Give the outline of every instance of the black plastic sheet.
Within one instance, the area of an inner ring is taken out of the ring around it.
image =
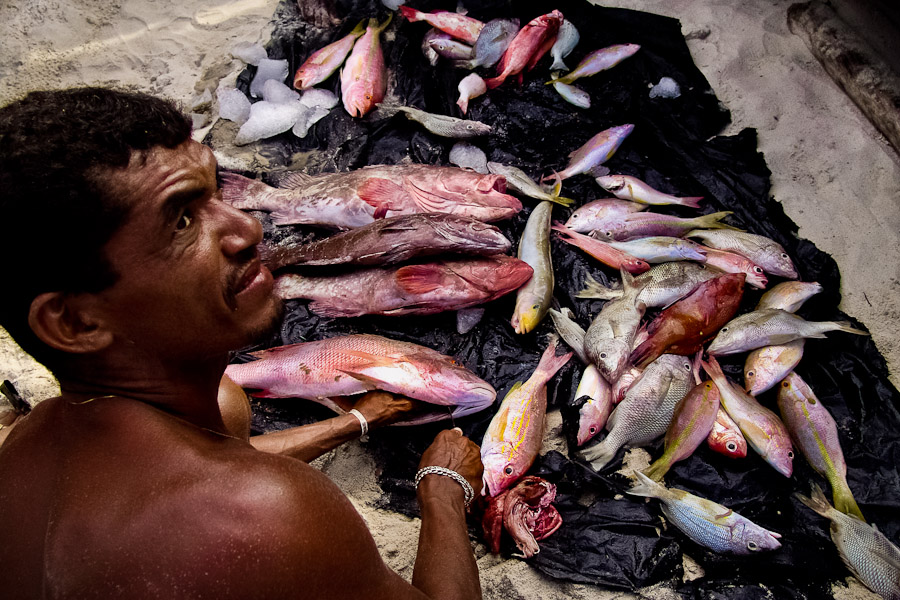
[[[729,137],[716,137],[730,118],[692,61],[677,20],[641,12],[604,8],[579,1],[553,3],[521,2],[466,2],[470,17],[518,17],[522,24],[556,7],[579,28],[582,40],[566,61],[572,67],[589,51],[617,43],[639,43],[642,50],[613,69],[575,83],[590,93],[593,106],[585,111],[568,104],[547,84],[549,58],[544,58],[519,88],[513,80],[470,102],[469,116],[494,126],[491,136],[473,141],[493,160],[518,166],[535,178],[566,166],[568,154],[600,130],[628,122],[636,129],[607,164],[612,172],[637,176],[655,187],[687,196],[704,196],[702,212],[734,211],[728,222],[781,243],[797,265],[802,281],[819,281],[825,288],[798,312],[809,320],[845,320],[839,306],[840,276],[833,259],[796,235],[797,227],[769,195],[769,172],[751,129]],[[531,565],[554,578],[628,590],[671,579],[685,598],[820,598],[848,574],[828,536],[827,522],[791,497],[796,490],[808,494],[811,481],[827,485],[798,455],[792,479],[782,477],[751,451],[746,459],[733,461],[703,447],[668,473],[665,483],[722,503],[783,536],[781,550],[752,557],[728,557],[707,552],[661,520],[658,502],[622,495],[630,483],[618,474],[623,452],[599,475],[575,457],[552,452],[540,458],[531,471],[556,483],[563,527],[542,544]],[[895,542],[900,538],[900,396],[887,379],[886,364],[869,338],[832,332],[826,340],[810,340],[797,370],[836,418],[848,467],[848,479],[864,514]],[[291,301],[280,333],[260,347],[366,332],[419,343],[453,356],[496,388],[499,402],[515,381],[524,381],[534,370],[552,327],[549,317],[530,335],[516,335],[509,325],[515,294],[490,302],[482,322],[465,336],[456,332],[454,315],[325,319],[308,312],[305,301]],[[352,119],[339,105],[301,141],[287,133],[261,143],[275,169],[302,156],[306,171],[313,174],[405,161],[445,165],[453,141],[434,136],[401,115]],[[456,85],[467,72],[453,69],[444,61],[431,68],[419,49],[427,24],[407,22],[397,14],[381,42],[390,74],[388,97],[431,112],[459,116]],[[445,423],[417,428],[392,428],[372,433],[368,446],[378,465],[387,509],[418,514],[411,481],[421,454]],[[335,2],[342,24],[334,29],[319,29],[301,21],[294,1],[280,4],[269,58],[288,58],[292,74],[312,51],[346,34],[362,18],[388,16],[380,2]],[[558,303],[571,308],[585,329],[604,303],[574,298],[588,274],[606,284],[619,276],[566,243],[552,241]],[[254,431],[270,431],[331,416],[327,410],[306,401],[287,399],[255,401]],[[574,448],[577,413],[574,394],[582,366],[574,359],[549,383],[549,406],[562,408],[569,448]],[[583,203],[607,195],[584,174],[565,181],[564,194]],[[321,237],[327,233],[303,226],[276,228],[260,213],[268,239]],[[495,408],[455,422],[475,441],[481,440]],[[680,98],[649,98],[648,89],[666,75],[681,85]],[[516,243],[535,201],[523,197],[526,209],[514,219],[497,224]],[[681,584],[682,550],[698,561],[706,572],[702,579]],[[740,383],[744,354],[721,361],[727,374]],[[455,2],[416,2],[415,8],[455,10]],[[653,209],[685,217],[697,214],[688,208]],[[753,308],[761,293],[748,291],[742,310]],[[246,92],[254,71],[250,67],[238,80]],[[319,86],[340,92],[337,74]],[[774,391],[761,395],[761,402],[776,410]],[[555,206],[553,219],[564,221],[572,211]],[[655,458],[662,451],[660,443],[648,449]]]

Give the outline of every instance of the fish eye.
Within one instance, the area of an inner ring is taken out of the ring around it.
[[[787,453],[787,457],[790,459],[792,459],[794,458],[794,454],[792,451],[788,451]]]
[[[534,304],[532,307],[533,310],[538,310],[540,307],[540,305],[538,304]]]
[[[602,359],[606,359],[608,355],[606,354],[608,353],[602,352],[604,353],[600,353],[600,358]]]
[[[507,466],[504,470],[504,472],[506,475],[510,475],[513,473],[513,469],[511,466]]]
[[[759,273],[759,274],[763,273],[763,269],[757,266],[758,267],[754,267],[754,272]]]
[[[469,125],[466,125],[466,129],[471,130],[473,129],[473,126],[471,124],[467,124]]]
[[[366,94],[365,96],[366,100],[371,100],[372,97],[371,94]]]
[[[597,427],[593,426],[589,428],[589,433],[593,435],[594,434],[596,433],[596,428]]]
[[[783,383],[782,381],[782,386],[786,388],[787,388],[791,385],[786,381],[784,381]]]
[[[753,370],[747,372],[747,377],[753,377],[755,375]]]
[[[732,452],[736,451],[737,450],[737,446],[734,442],[730,442],[726,444],[726,449]]]
[[[683,364],[683,366],[686,371],[690,371],[691,369],[691,365],[688,363]]]
[[[724,327],[723,328],[719,331],[723,333],[728,331],[728,327]]]
[[[760,548],[759,547],[757,543],[753,541],[748,541],[747,544],[747,548],[751,551],[756,551]]]
[[[788,257],[789,256],[785,253],[783,253],[782,252],[781,257],[787,259]]]

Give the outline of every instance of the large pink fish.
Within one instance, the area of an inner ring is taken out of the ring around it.
[[[364,34],[366,30],[361,21],[348,35],[314,52],[306,60],[297,70],[294,77],[294,88],[301,90],[306,90],[327,79],[344,61],[348,54],[352,49],[357,38]]]
[[[503,254],[490,257],[448,260],[389,268],[371,268],[330,276],[305,276],[286,274],[276,279],[275,293],[282,298],[304,298],[313,300],[308,307],[316,314],[333,317],[353,317],[368,314],[393,315],[418,314],[430,314],[480,305],[515,290],[531,278],[534,270],[524,261]]]
[[[275,225],[298,224],[316,225],[336,229],[350,229],[367,225],[380,218],[404,214],[438,212],[472,218],[487,222],[511,217],[522,209],[519,199],[505,193],[506,181],[504,177],[451,167],[412,164],[371,166],[348,172],[323,174],[314,176],[296,172],[280,180],[278,189],[233,173],[222,174],[224,200],[237,208],[272,212]]]
[[[560,11],[554,9],[552,12],[537,17],[531,21],[517,33],[501,58],[497,68],[498,76],[485,80],[486,87],[490,90],[501,85],[508,77],[516,75],[521,86],[524,70],[533,68],[541,57],[549,51],[555,41],[557,33],[564,17]]]
[[[484,25],[481,21],[461,14],[445,11],[436,11],[432,13],[425,13],[401,4],[399,8],[403,17],[412,22],[422,21],[427,22],[431,26],[471,45],[475,44]]]
[[[494,401],[496,393],[492,387],[453,359],[427,347],[374,335],[358,334],[278,347],[252,353],[258,360],[243,364],[231,364],[226,369],[227,375],[241,387],[259,390],[251,393],[255,396],[267,398],[302,398],[318,402],[337,412],[345,410],[333,397],[356,395],[374,389],[380,389],[442,407],[453,406],[452,412],[444,408],[416,415],[398,424],[410,425],[435,421],[452,416],[456,418],[484,409]]]
[[[556,356],[558,338],[553,336],[534,373],[524,384],[518,382],[510,389],[490,423],[481,444],[481,453],[484,466],[484,494],[496,496],[522,477],[537,457],[544,431],[547,405],[547,383],[568,361],[573,353]]]
[[[650,264],[623,251],[612,247],[607,243],[568,229],[556,223],[551,229],[560,234],[560,239],[581,249],[597,260],[615,269],[623,269],[632,274],[644,273],[650,269]]]
[[[379,26],[376,19],[370,19],[365,33],[356,42],[340,74],[342,101],[347,112],[354,117],[362,117],[383,100],[386,89],[387,78],[383,54],[380,43],[380,35],[390,22],[391,15]]]

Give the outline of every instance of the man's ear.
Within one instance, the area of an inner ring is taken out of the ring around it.
[[[98,351],[108,347],[113,341],[113,334],[103,327],[102,319],[98,319],[90,309],[92,302],[88,295],[72,295],[59,292],[49,292],[38,295],[31,303],[28,318],[29,325],[37,337],[50,347],[64,352],[80,354]]]

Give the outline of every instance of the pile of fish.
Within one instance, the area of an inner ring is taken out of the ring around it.
[[[400,113],[435,136],[457,140],[448,157],[457,167],[407,163],[369,166],[333,174],[269,173],[264,182],[234,173],[223,173],[224,199],[239,208],[270,213],[267,219],[280,229],[298,225],[318,228],[314,238],[283,236],[260,247],[264,262],[277,273],[276,292],[285,299],[308,299],[305,309],[321,317],[351,319],[366,315],[426,315],[457,310],[457,332],[469,336],[488,304],[515,291],[515,303],[501,301],[511,336],[529,336],[550,320],[555,328],[531,377],[512,386],[495,410],[481,442],[484,473],[483,528],[491,550],[499,553],[504,530],[527,559],[541,551],[538,543],[562,526],[562,518],[552,505],[557,489],[551,482],[527,474],[539,455],[546,422],[548,386],[575,354],[584,366],[574,398],[579,406],[575,459],[601,472],[618,463],[623,447],[665,446],[628,492],[660,500],[663,515],[691,540],[717,553],[741,555],[779,549],[781,536],[716,502],[661,483],[675,463],[688,460],[701,444],[733,460],[748,460],[748,447],[782,476],[792,477],[795,448],[832,487],[834,509],[815,492],[808,505],[834,522],[832,536],[851,572],[887,599],[900,594],[900,569],[895,546],[866,523],[850,488],[834,418],[795,371],[807,341],[832,332],[867,335],[844,322],[807,321],[794,313],[823,286],[802,281],[787,251],[770,238],[740,230],[727,211],[705,212],[704,199],[605,167],[640,126],[621,122],[568,141],[568,162],[561,170],[525,173],[507,153],[489,160],[477,141],[500,135],[495,124],[430,113],[385,99],[388,75],[379,40],[391,17],[381,21],[372,18],[309,56],[297,71],[293,85],[307,95],[341,66],[342,101],[350,116],[383,119]],[[398,340],[353,334],[259,351],[252,363],[229,365],[228,374],[259,397],[307,398],[342,412],[347,403],[336,398],[381,388],[449,408],[414,417],[416,424],[485,410],[495,400],[494,388],[448,356]],[[425,12],[400,5],[401,16],[413,24],[423,22],[421,49],[429,63],[473,72],[460,77],[458,108],[464,116],[475,98],[547,67],[546,84],[577,109],[591,106],[591,95],[572,84],[613,67],[641,50],[638,44],[625,43],[589,50],[571,72],[563,60],[579,45],[579,30],[556,9],[520,25],[518,19],[502,18],[484,22],[453,12]],[[552,258],[561,249],[591,256],[592,268],[575,297],[602,308],[582,324],[562,301]],[[747,352],[743,386],[728,378],[716,358]],[[593,197],[563,192],[563,187],[586,180],[597,183]],[[284,92],[271,83],[256,85],[267,102]],[[524,197],[539,201],[522,218]]]

